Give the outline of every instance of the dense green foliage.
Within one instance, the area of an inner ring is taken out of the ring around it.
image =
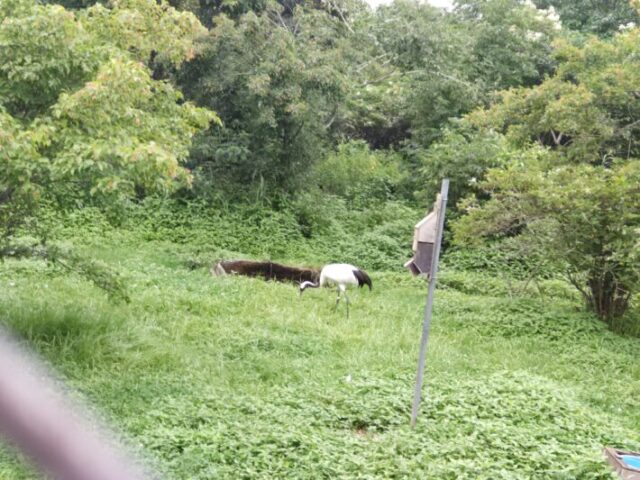
[[[59,230],[84,252],[120,268],[131,287],[131,304],[110,304],[100,291],[74,276],[63,275],[34,260],[6,261],[0,268],[0,309],[3,321],[36,347],[86,399],[101,409],[136,449],[141,447],[167,478],[253,477],[343,478],[403,476],[425,478],[455,478],[462,474],[475,478],[611,478],[601,455],[602,445],[638,448],[638,340],[621,338],[607,331],[594,317],[576,311],[577,299],[561,282],[541,282],[542,296],[532,289],[514,300],[508,298],[505,283],[490,276],[443,270],[428,359],[425,403],[415,432],[408,425],[417,351],[417,339],[425,295],[424,283],[403,273],[372,272],[374,290],[353,292],[351,318],[347,322],[342,311],[332,314],[333,292],[316,290],[299,299],[295,286],[234,277],[211,278],[206,261],[194,270],[193,254],[215,257],[217,248],[224,247],[222,235],[203,244],[210,227],[191,226],[195,243],[166,241],[171,218],[164,219],[168,227],[147,241],[153,229],[138,224],[132,230],[114,229],[100,216],[87,212]],[[34,477],[8,453],[1,454],[0,475],[8,480]],[[241,248],[257,252],[264,247],[258,237],[253,247],[244,243]]]
[[[564,26],[570,29],[589,34],[608,36],[612,35],[624,28],[636,24],[640,21],[640,16],[629,0],[533,0],[535,4],[541,8],[555,7]]]
[[[139,61],[147,59],[152,49],[167,61],[178,63],[188,55],[191,41],[203,29],[192,16],[161,8],[155,2],[143,0],[123,2],[110,11],[98,5],[77,16],[57,6],[40,6],[28,1],[3,2],[1,12],[4,18],[0,26],[0,120],[2,128],[0,163],[3,172],[0,178],[1,243],[5,243],[41,200],[56,200],[64,206],[99,196],[108,197],[104,201],[112,204],[123,198],[131,198],[138,192],[163,192],[189,179],[188,173],[179,165],[187,156],[191,136],[217,118],[214,114],[187,103],[178,104],[181,94],[168,83],[153,81],[149,68]]]
[[[493,192],[491,199],[479,208],[470,206],[473,210],[456,224],[459,241],[472,241],[487,235],[509,235],[527,229],[522,237],[546,251],[547,256],[567,264],[566,274],[568,279],[584,296],[588,306],[610,324],[626,312],[632,295],[637,292],[640,279],[638,267],[637,230],[640,226],[640,204],[637,198],[640,179],[640,162],[633,162],[616,168],[608,169],[586,165],[550,169],[547,161],[531,159],[526,163],[516,164],[504,169],[492,169],[482,187]]]
[[[60,245],[46,245],[49,234],[38,219],[38,209],[42,202],[62,208],[71,208],[91,202],[107,209],[118,209],[126,199],[154,193],[164,193],[190,183],[191,175],[181,164],[186,159],[192,135],[218,119],[214,113],[183,102],[181,93],[168,83],[154,80],[148,65],[152,52],[159,60],[177,65],[191,54],[193,38],[205,30],[191,14],[180,13],[147,0],[122,1],[109,10],[99,5],[76,15],[58,6],[42,6],[29,1],[14,0],[0,3],[0,212],[0,257],[29,254],[25,245],[31,243],[31,254],[55,262],[84,275],[116,296],[127,298],[116,276],[89,259],[84,259]],[[19,238],[26,233],[35,236],[35,242]]]
[[[640,212],[638,131],[640,100],[637,95],[638,73],[639,29],[618,35],[611,41],[591,40],[582,48],[563,43],[557,47],[556,54],[561,61],[557,73],[537,87],[508,90],[492,108],[473,112],[462,124],[480,133],[461,139],[469,147],[459,149],[460,136],[451,135],[433,153],[456,160],[469,149],[478,152],[478,146],[499,131],[503,139],[491,144],[497,150],[488,156],[495,162],[479,188],[489,200],[485,202],[467,202],[464,206],[469,214],[458,222],[458,241],[469,242],[484,237],[511,237],[519,235],[540,250],[566,264],[566,276],[584,296],[588,306],[610,324],[625,313],[632,297],[640,288],[640,266],[637,247]],[[440,159],[442,172],[456,163]]]
[[[601,456],[602,445],[639,448],[638,294],[640,287],[640,29],[635,25],[639,3],[537,0],[460,0],[449,12],[415,0],[397,0],[374,10],[359,0],[168,0],[0,0],[0,321],[41,353],[83,397],[107,414],[134,450],[141,449],[168,478],[612,478]],[[444,177],[451,178],[447,227],[428,368],[427,395],[420,426],[412,431],[407,424],[425,284],[404,271],[415,223],[431,205]],[[317,267],[330,262],[350,262],[371,272],[373,292],[354,291],[351,320],[330,312],[334,294],[318,289],[300,299],[294,286],[207,274],[215,261],[232,258],[265,259]],[[0,478],[33,478],[11,451],[1,451]]]
[[[291,191],[297,181],[322,154],[321,146],[326,127],[342,96],[339,75],[330,68],[331,60],[316,44],[311,28],[329,28],[328,34],[335,32],[331,25],[314,25],[314,16],[299,14],[290,20],[301,30],[309,32],[298,34],[307,38],[297,40],[292,27],[276,24],[279,11],[267,11],[261,15],[247,13],[237,23],[225,17],[218,17],[214,28],[198,42],[195,58],[186,64],[180,73],[179,80],[189,98],[218,112],[224,123],[215,127],[195,144],[191,161],[205,176],[210,189],[225,189],[228,196],[239,186],[257,185],[268,190],[267,195],[272,196],[274,191]]]

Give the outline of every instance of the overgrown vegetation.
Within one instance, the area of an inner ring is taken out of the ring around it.
[[[0,0],[0,320],[46,356],[88,399],[107,411],[126,436],[152,454],[167,478],[380,477],[437,478],[609,478],[599,452],[603,444],[638,447],[638,361],[640,266],[640,33],[637,2],[459,0],[449,11],[411,0],[397,0],[374,10],[359,0],[304,1]],[[452,179],[424,421],[415,433],[405,426],[425,284],[403,271],[415,223],[431,205],[444,177]],[[206,274],[215,261],[233,256],[318,266],[331,262],[349,262],[373,272],[374,292],[354,294],[355,321],[343,322],[321,290],[296,303],[295,288],[232,278],[214,280]],[[0,457],[1,478],[33,476],[8,452]]]
[[[469,214],[458,222],[458,240],[465,241],[482,236],[520,236],[544,249],[549,257],[556,257],[567,263],[566,274],[571,283],[582,293],[588,306],[610,324],[627,312],[631,298],[640,285],[640,264],[637,255],[637,233],[640,226],[640,195],[639,191],[636,98],[637,70],[630,61],[629,55],[637,51],[639,30],[618,34],[612,41],[592,40],[582,48],[563,43],[555,52],[562,61],[555,75],[538,86],[504,92],[500,101],[488,109],[475,111],[465,120],[481,130],[480,139],[494,131],[504,133],[503,148],[512,159],[490,170],[480,188],[489,201],[464,204]],[[480,141],[472,139],[469,146],[475,146]],[[448,149],[440,147],[441,152],[448,153]]]
[[[638,449],[638,340],[614,336],[593,315],[577,312],[578,298],[556,280],[547,280],[510,300],[505,282],[491,276],[442,270],[428,360],[426,396],[417,430],[411,430],[408,424],[425,287],[405,272],[374,273],[374,290],[353,292],[351,317],[347,322],[342,311],[332,313],[333,293],[318,290],[300,300],[294,286],[233,277],[213,279],[208,273],[209,262],[194,267],[190,259],[216,256],[216,240],[208,247],[162,239],[142,240],[145,231],[104,228],[91,231],[74,227],[66,231],[84,253],[120,267],[131,288],[131,304],[113,304],[96,288],[76,277],[49,270],[36,260],[7,260],[0,268],[0,304],[3,320],[45,356],[84,397],[103,411],[135,445],[140,445],[167,478],[299,477],[304,478],[405,476],[427,478],[455,478],[463,474],[477,478],[611,478],[601,455],[602,444]],[[33,478],[7,451],[0,462],[3,478]]]

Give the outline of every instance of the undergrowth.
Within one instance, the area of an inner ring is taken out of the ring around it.
[[[531,283],[515,276],[510,283],[489,271],[462,272],[445,261],[440,275],[427,360],[425,396],[416,430],[408,427],[426,284],[398,266],[406,251],[406,238],[395,230],[411,212],[393,204],[388,211],[355,213],[351,224],[323,226],[326,233],[308,236],[293,227],[291,212],[274,213],[272,220],[253,221],[250,212],[183,211],[170,218],[164,206],[136,211],[137,218],[115,225],[94,211],[79,212],[52,227],[54,237],[68,241],[77,251],[117,270],[128,287],[131,303],[115,303],[80,275],[49,268],[39,259],[9,259],[0,264],[0,321],[31,346],[64,377],[75,393],[102,415],[167,478],[409,478],[598,479],[613,478],[600,450],[606,445],[640,449],[640,365],[636,359],[640,340],[615,335],[593,316],[582,311],[579,296],[554,277]],[[214,260],[239,256],[282,259],[303,264],[322,263],[349,253],[361,260],[373,279],[374,291],[350,290],[351,318],[341,309],[333,313],[334,291],[314,290],[300,297],[295,286],[235,277],[212,278],[208,271]],[[8,480],[36,477],[10,449],[0,453],[0,477]],[[387,232],[388,239],[373,245],[354,243],[373,214],[372,228]],[[340,243],[340,232],[347,232],[353,244]]]
[[[44,222],[49,235],[54,238],[74,238],[78,241],[87,243],[99,241],[106,235],[121,235],[121,241],[133,243],[150,241],[162,241],[184,245],[192,252],[191,262],[196,264],[226,255],[232,255],[265,259],[294,261],[320,264],[335,261],[351,262],[367,269],[401,270],[404,257],[410,258],[413,226],[421,213],[399,202],[387,202],[376,204],[364,209],[349,209],[340,198],[325,197],[321,200],[311,198],[275,209],[254,205],[227,207],[193,203],[181,204],[175,201],[150,198],[142,205],[132,205],[123,217],[115,221],[96,209],[85,209],[64,215],[50,211]]]

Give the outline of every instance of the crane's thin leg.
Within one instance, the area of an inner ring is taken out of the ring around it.
[[[334,307],[334,312],[337,311],[338,305],[341,298],[341,293],[342,293],[340,289],[338,287],[338,295],[336,301],[336,303]]]
[[[346,304],[346,311],[347,319],[349,319],[349,305],[350,303],[349,298],[346,293],[344,293]]]

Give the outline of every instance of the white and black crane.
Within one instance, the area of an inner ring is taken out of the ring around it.
[[[367,285],[371,291],[372,283],[370,278],[367,273],[359,268],[349,264],[328,264],[322,268],[320,275],[319,282],[303,281],[299,288],[301,296],[306,288],[318,288],[330,284],[336,284],[338,293],[334,310],[337,308],[343,293],[346,301],[347,319],[349,316],[349,299],[346,293],[347,285],[354,285],[360,287]]]

